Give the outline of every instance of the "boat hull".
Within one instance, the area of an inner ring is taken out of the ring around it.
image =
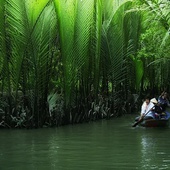
[[[144,120],[143,123],[142,121],[140,125],[144,127],[168,127],[169,125],[169,118],[168,120],[166,119],[154,120],[156,119],[147,119],[149,120]]]

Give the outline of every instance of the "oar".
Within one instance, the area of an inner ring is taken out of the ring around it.
[[[147,112],[146,112],[142,118],[134,124],[133,123],[132,127],[136,127],[138,124],[142,122],[144,118],[155,106],[154,106]]]

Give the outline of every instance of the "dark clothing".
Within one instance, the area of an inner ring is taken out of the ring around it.
[[[154,110],[152,110],[156,112],[154,113],[160,114],[164,111],[162,107],[162,106],[155,105]]]
[[[165,111],[168,105],[169,101],[167,99],[160,96],[158,99],[158,103],[159,101],[161,108],[162,106],[163,111]]]
[[[163,109],[163,111],[165,111],[167,107],[167,103],[163,104],[161,104],[161,105]]]

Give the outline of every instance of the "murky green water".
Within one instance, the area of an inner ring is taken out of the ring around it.
[[[133,170],[137,169],[141,170],[148,169],[170,169],[170,128],[147,128],[138,127],[134,128],[131,127],[134,119],[134,115],[124,117],[112,120],[106,120],[97,122],[93,122],[86,124],[72,125],[51,129],[25,130],[0,130],[0,170],[113,170]]]

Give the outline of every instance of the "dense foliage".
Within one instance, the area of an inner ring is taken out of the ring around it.
[[[71,123],[76,123],[104,118],[108,118],[132,112],[138,97],[141,97],[149,91],[153,96],[164,89],[169,90],[169,79],[170,71],[169,67],[170,59],[170,1],[166,0],[155,0],[153,1],[145,0],[65,0],[1,0],[0,3],[0,101],[0,127],[34,127],[53,126]]]

